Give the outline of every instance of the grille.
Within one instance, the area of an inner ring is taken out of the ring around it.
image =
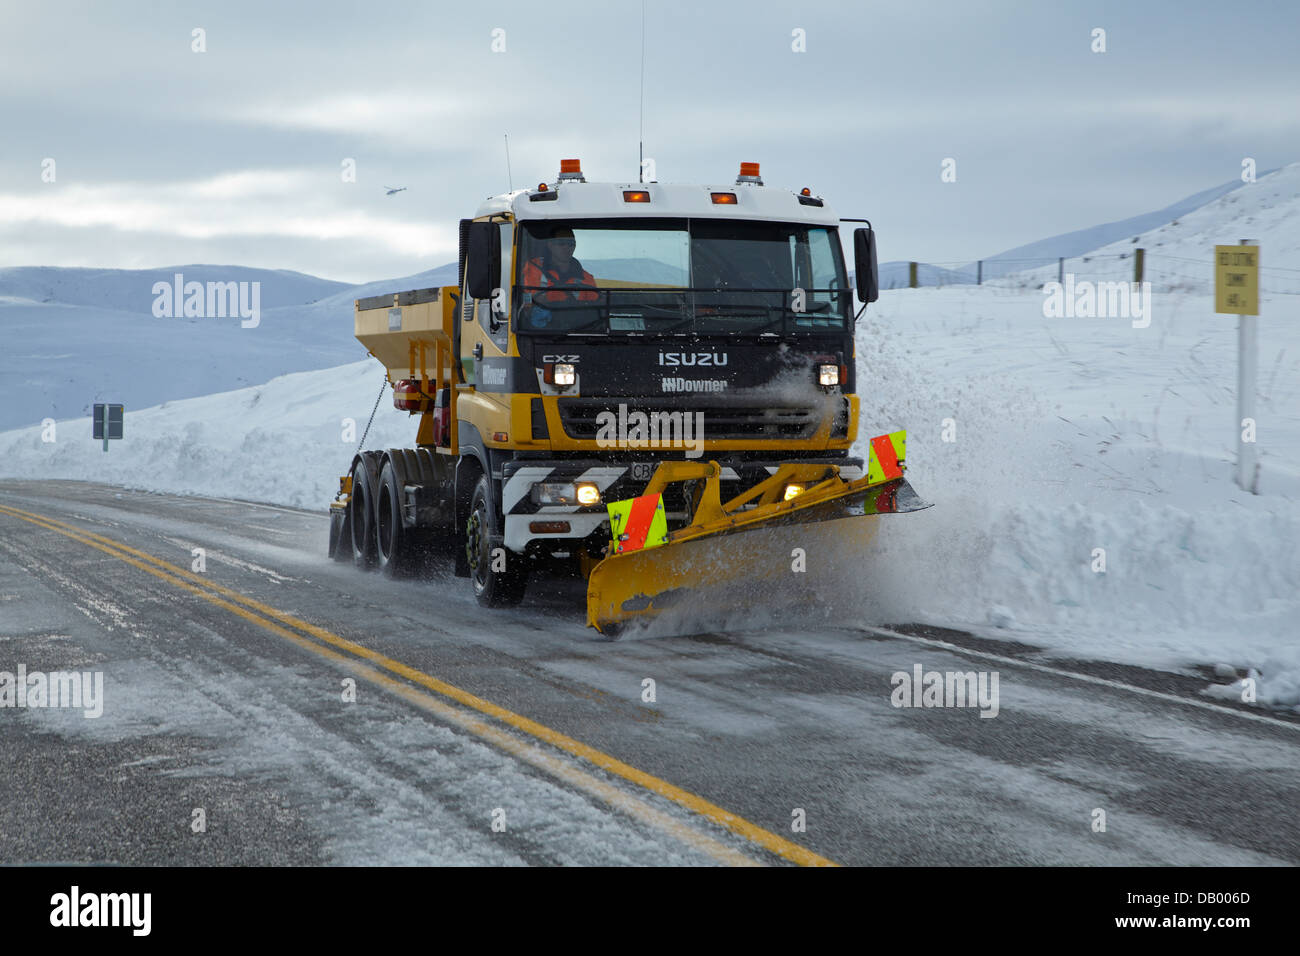
[[[820,410],[814,406],[779,406],[712,403],[691,399],[675,401],[662,399],[651,403],[623,402],[629,416],[635,412],[644,412],[647,416],[703,413],[704,440],[767,439],[805,439],[814,435],[820,422]],[[600,414],[609,412],[618,420],[621,404],[616,398],[586,399],[559,399],[558,406],[564,431],[572,439],[595,440],[600,427]],[[681,433],[664,429],[678,427],[661,418],[660,434],[667,438]]]

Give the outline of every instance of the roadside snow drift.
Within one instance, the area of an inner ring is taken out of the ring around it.
[[[0,434],[0,476],[76,478],[156,491],[246,499],[323,510],[338,489],[338,477],[347,471],[385,378],[383,368],[371,360],[330,369],[286,375],[259,386],[174,402],[125,414],[123,440],[111,442],[108,453],[93,438],[90,417],[57,422],[52,438],[41,425]],[[417,422],[393,408],[390,390],[384,389],[366,445],[373,448],[410,445]]]

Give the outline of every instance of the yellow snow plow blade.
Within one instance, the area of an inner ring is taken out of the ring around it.
[[[700,592],[738,592],[741,601],[761,600],[764,582],[789,578],[796,569],[816,575],[817,567],[860,568],[876,524],[868,516],[920,510],[926,506],[902,477],[904,432],[872,439],[871,459],[863,477],[852,482],[841,477],[837,465],[822,463],[793,463],[780,466],[772,476],[724,504],[720,500],[721,468],[717,462],[661,462],[641,497],[609,505],[614,536],[605,558],[592,569],[588,579],[588,625],[610,635],[627,622],[704,599]],[[662,491],[674,482],[693,482],[688,493],[689,524],[662,535]]]

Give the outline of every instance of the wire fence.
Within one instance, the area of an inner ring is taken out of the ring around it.
[[[1086,280],[1097,282],[1135,281],[1139,273],[1137,259],[1142,256],[1141,277],[1156,292],[1214,293],[1214,267],[1210,254],[1202,259],[1166,255],[1136,248],[1132,253],[1094,254],[1084,256],[999,259],[970,262],[907,263],[908,268],[880,278],[883,289],[980,285],[994,291],[1021,291],[1041,289],[1047,282],[1062,281],[1067,274],[1077,281]],[[1260,267],[1260,294],[1300,295],[1300,268]]]

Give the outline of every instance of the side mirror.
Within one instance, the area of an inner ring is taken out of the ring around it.
[[[879,294],[879,281],[875,235],[872,227],[854,229],[854,251],[857,292],[859,300],[865,303],[876,302]]]
[[[466,289],[470,297],[475,300],[492,299],[494,290],[500,285],[501,259],[501,247],[498,222],[471,222],[469,226],[466,269]]]

